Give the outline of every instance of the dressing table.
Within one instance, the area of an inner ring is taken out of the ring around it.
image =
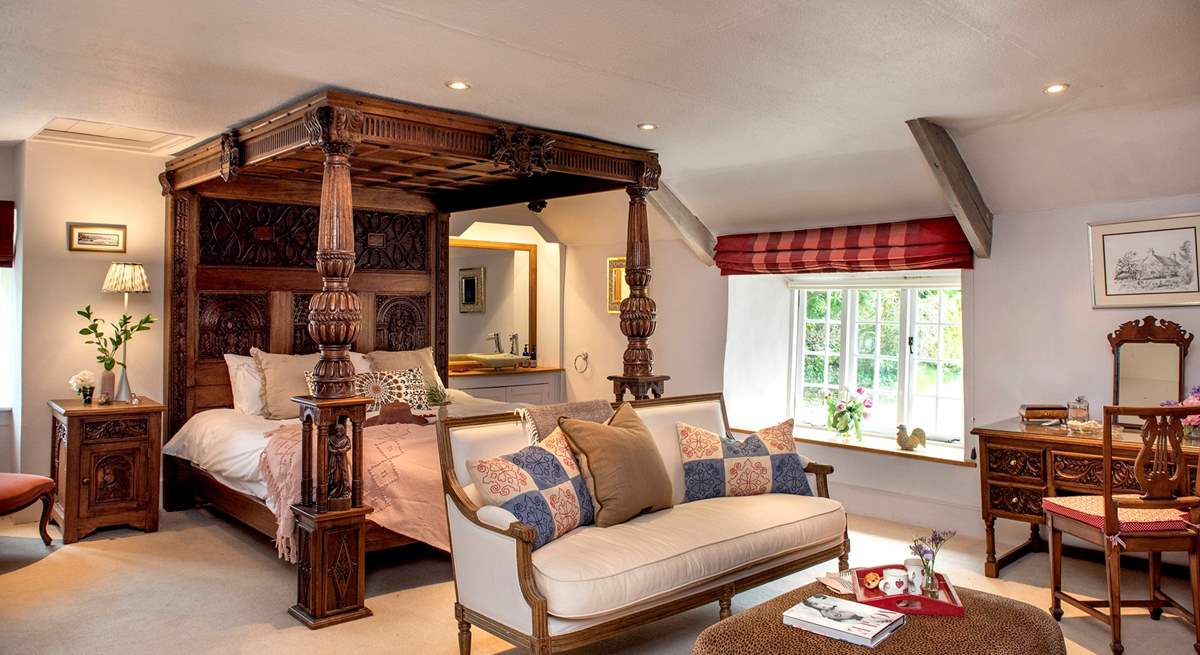
[[[1042,510],[1042,498],[1075,494],[1098,494],[1102,492],[1102,434],[1071,432],[1064,426],[1027,422],[1014,418],[975,428],[972,433],[978,436],[981,485],[981,506],[986,538],[985,576],[998,577],[1000,569],[1030,552],[1044,551],[1046,546],[1038,527],[1045,522]],[[1165,399],[1184,399],[1183,363],[1193,336],[1175,322],[1149,317],[1124,323],[1107,337],[1113,353],[1113,404],[1157,405]],[[1112,473],[1114,490],[1132,493],[1137,491],[1133,462],[1141,445],[1140,425],[1135,417],[1128,417],[1120,434],[1114,433],[1114,465]],[[1030,523],[1030,539],[1007,553],[996,556],[995,523],[998,518]],[[1200,449],[1195,442],[1185,443],[1184,452],[1194,489]]]

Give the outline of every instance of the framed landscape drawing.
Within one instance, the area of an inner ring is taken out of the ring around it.
[[[90,224],[86,223],[68,223],[67,224],[68,232],[68,251],[84,251],[122,253],[126,252],[126,226],[122,225]]]
[[[1193,305],[1200,304],[1200,268],[1197,245],[1200,234],[1200,213],[1149,219],[1089,225],[1091,253],[1093,307],[1137,307]]]

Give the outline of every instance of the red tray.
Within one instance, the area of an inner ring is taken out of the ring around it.
[[[964,616],[964,608],[956,590],[947,578],[939,573],[934,573],[940,589],[936,598],[922,594],[906,594],[888,595],[876,589],[867,589],[862,579],[867,573],[874,572],[882,575],[883,570],[894,569],[905,571],[905,567],[901,565],[887,565],[883,566],[854,569],[854,592],[857,602],[906,614],[923,615]]]

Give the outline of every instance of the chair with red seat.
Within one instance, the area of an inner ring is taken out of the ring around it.
[[[55,483],[51,478],[36,475],[13,473],[0,473],[0,515],[12,514],[41,500],[43,505],[39,528],[41,538],[47,546],[52,542],[47,528],[55,493]]]
[[[1191,623],[1196,631],[1194,649],[1200,654],[1200,624],[1195,620],[1200,598],[1200,480],[1192,489],[1182,447],[1184,417],[1200,414],[1200,406],[1145,407],[1105,406],[1104,411],[1102,495],[1049,497],[1042,500],[1049,529],[1052,588],[1050,613],[1061,620],[1063,600],[1110,626],[1112,652],[1117,655],[1125,651],[1121,641],[1121,606],[1147,608],[1152,619],[1159,620],[1164,608],[1173,608]],[[1062,536],[1064,532],[1104,548],[1108,582],[1108,600],[1084,600],[1062,592]],[[1123,484],[1131,472],[1140,493],[1114,494],[1113,423],[1121,416],[1139,416],[1144,422],[1141,432],[1142,447],[1133,463],[1118,460]],[[1163,552],[1188,552],[1192,601],[1192,612],[1163,592],[1161,585],[1161,556]],[[1147,552],[1150,569],[1149,599],[1122,600],[1120,588],[1121,555],[1125,552]]]

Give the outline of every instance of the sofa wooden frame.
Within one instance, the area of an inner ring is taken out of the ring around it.
[[[798,560],[790,560],[764,570],[758,570],[765,562],[759,561],[728,572],[723,575],[746,571],[746,575],[723,585],[653,604],[640,611],[620,616],[567,634],[551,635],[546,599],[537,586],[533,573],[532,555],[535,530],[529,525],[515,521],[504,529],[481,520],[478,515],[479,507],[468,496],[457,478],[450,433],[455,428],[471,427],[520,420],[514,412],[440,421],[437,432],[444,490],[449,499],[464,517],[478,527],[515,540],[517,576],[522,594],[532,611],[532,634],[513,628],[459,603],[457,576],[455,609],[460,655],[469,655],[471,648],[471,627],[476,626],[534,655],[543,655],[577,648],[615,636],[633,627],[653,622],[714,601],[719,602],[719,619],[730,617],[732,597],[737,593],[832,559],[838,559],[840,570],[847,570],[850,544],[847,532],[840,543]],[[654,406],[719,401],[727,432],[729,425],[722,394],[714,393],[639,400],[630,403],[636,408]],[[809,462],[804,470],[816,477],[816,495],[829,498],[828,477],[834,471],[833,466]],[[795,550],[776,555],[776,559],[787,559]],[[452,555],[456,552],[452,542]]]

